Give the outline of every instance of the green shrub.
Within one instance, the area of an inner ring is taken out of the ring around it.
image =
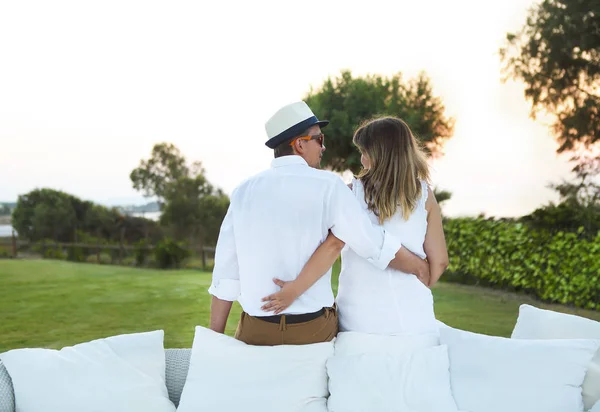
[[[51,247],[46,249],[43,255],[44,258],[47,259],[64,260],[68,257],[67,256],[60,248],[58,248]]]
[[[78,247],[68,247],[67,250],[67,260],[75,262],[85,262],[86,260],[86,255],[83,249]]]
[[[99,256],[95,253],[90,255],[86,257],[86,262],[88,263],[103,264],[110,264],[112,263],[110,254],[102,252]]]
[[[150,246],[150,242],[146,239],[142,239],[134,244],[135,248],[135,261],[138,266],[144,266],[151,251],[146,247]]]
[[[46,250],[50,248],[55,248],[55,243],[53,240],[49,239],[45,239],[34,243],[31,247],[31,251],[35,253],[38,253],[42,255],[45,255]]]
[[[10,248],[8,247],[0,246],[0,258],[12,258],[12,252]]]
[[[91,255],[87,256],[86,261],[88,263],[92,263],[96,264],[99,263],[97,255],[93,254],[95,255]]]
[[[571,305],[591,309],[600,308],[600,232],[590,240],[586,240],[580,233],[570,233],[560,232],[553,234],[533,230],[524,224],[480,219],[462,218],[446,220],[444,224],[450,261],[446,280],[464,283],[473,283],[505,289],[525,292],[545,301]]]
[[[183,245],[169,238],[165,238],[157,244],[154,250],[154,256],[158,267],[163,269],[170,268],[179,268],[183,260],[188,257],[189,251],[183,247]]]
[[[132,256],[128,256],[123,259],[121,264],[125,266],[136,266],[137,264],[137,260],[136,258]]]

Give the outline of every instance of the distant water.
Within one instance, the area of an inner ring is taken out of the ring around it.
[[[6,237],[11,236],[12,232],[12,228],[13,229],[11,225],[0,225],[0,237]]]
[[[150,220],[156,221],[160,218],[161,212],[138,212],[136,213],[132,213],[133,216],[139,217],[143,217]]]

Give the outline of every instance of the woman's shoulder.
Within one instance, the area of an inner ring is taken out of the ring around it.
[[[428,182],[424,180],[421,180],[422,189],[421,198],[421,203],[425,209],[429,212],[433,206],[437,204],[437,202],[433,190]]]

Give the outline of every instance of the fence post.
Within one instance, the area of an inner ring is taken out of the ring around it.
[[[207,267],[206,258],[206,252],[204,247],[203,245],[201,250],[202,250],[201,254],[202,258],[202,267],[204,271],[205,271]]]
[[[124,241],[125,227],[122,227],[121,230],[120,242],[119,253],[119,262],[120,266],[122,264],[124,249]]]
[[[12,257],[15,258],[17,257],[17,249],[15,233],[14,228],[12,231]]]

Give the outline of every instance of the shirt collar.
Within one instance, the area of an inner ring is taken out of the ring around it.
[[[301,165],[308,166],[308,164],[301,156],[295,155],[286,155],[273,159],[271,163],[271,167],[273,168],[294,165]]]

